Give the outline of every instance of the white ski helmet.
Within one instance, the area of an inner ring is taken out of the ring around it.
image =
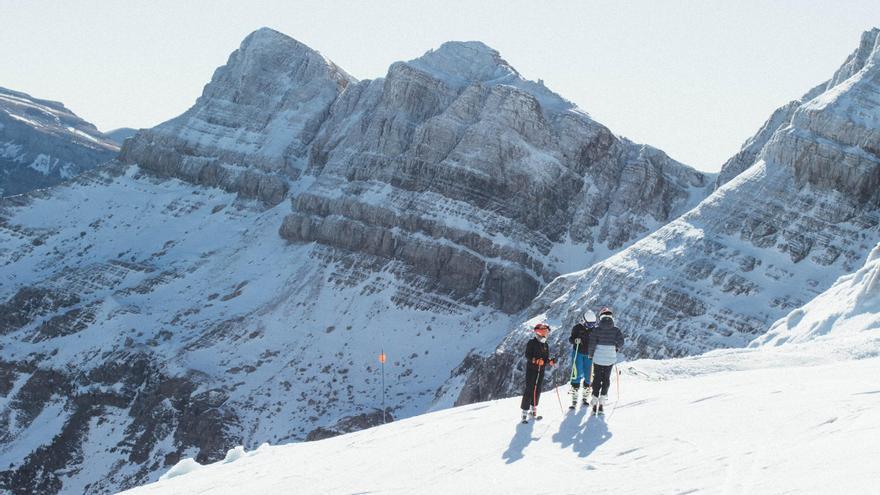
[[[581,316],[579,321],[581,324],[594,323],[596,322],[596,316],[593,311],[588,309]]]

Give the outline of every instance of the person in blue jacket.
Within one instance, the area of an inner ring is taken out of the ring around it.
[[[570,386],[571,404],[569,409],[575,409],[580,395],[585,406],[589,404],[592,368],[592,363],[589,357],[589,340],[592,330],[597,326],[595,312],[588,310],[580,316],[579,320],[572,328],[569,341],[572,345],[572,370]]]

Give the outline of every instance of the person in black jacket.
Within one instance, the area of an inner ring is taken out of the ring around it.
[[[593,381],[591,405],[594,413],[603,414],[608,392],[612,370],[617,361],[617,354],[623,346],[624,338],[620,329],[615,325],[611,309],[606,307],[600,310],[598,326],[593,330],[589,340],[589,355],[593,363]]]
[[[578,323],[573,326],[569,340],[572,345],[572,370],[570,386],[571,404],[569,409],[574,409],[577,404],[582,381],[583,385],[582,401],[584,405],[588,405],[590,393],[592,366],[588,350],[590,337],[592,330],[596,325],[596,317],[592,310],[587,310],[579,319]]]
[[[555,366],[555,360],[549,357],[549,347],[546,341],[551,327],[543,323],[539,323],[534,328],[535,336],[528,341],[525,352],[526,362],[526,376],[525,387],[521,403],[522,415],[522,422],[527,423],[529,415],[535,419],[542,419],[537,414],[537,407],[540,397],[544,374],[545,365]]]

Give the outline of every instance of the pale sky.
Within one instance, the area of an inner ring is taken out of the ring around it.
[[[861,32],[880,25],[880,0],[793,1],[696,0],[582,1],[358,1],[76,1],[0,0],[0,86],[28,93],[36,97],[62,101],[69,108],[104,131],[120,127],[150,127],[179,114],[191,106],[211,76],[248,33],[265,25],[291,36],[321,52],[359,80],[383,76],[391,62],[415,58],[449,40],[479,40],[500,51],[502,56],[527,79],[543,79],[547,86],[572,101],[616,133],[661,148],[680,161],[706,171],[715,171],[758,129],[774,109],[830,77],[858,43]]]

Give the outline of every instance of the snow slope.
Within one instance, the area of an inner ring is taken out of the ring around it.
[[[386,366],[387,408],[394,417],[411,416],[432,407],[434,394],[457,362],[473,348],[488,348],[512,323],[509,317],[484,306],[472,307],[397,284],[389,272],[363,274],[355,267],[331,260],[325,247],[313,244],[291,245],[276,234],[282,217],[290,211],[288,202],[269,209],[224,191],[146,175],[135,166],[118,165],[93,171],[49,193],[22,197],[28,207],[0,202],[0,303],[0,465],[10,470],[0,473],[0,480],[18,492],[101,493],[138,483],[181,455],[215,459],[231,445],[306,439],[310,433],[335,429],[337,421],[353,417],[346,428],[367,427],[381,409],[379,353],[383,348],[390,358]],[[396,303],[406,297],[443,309],[432,311]],[[50,476],[33,476],[44,468]]]
[[[872,250],[864,267],[853,274],[842,277],[830,288],[805,306],[795,310],[772,326],[768,332],[751,343],[750,347],[791,344],[797,344],[816,341],[835,341],[838,349],[841,339],[854,339],[860,346],[865,335],[872,335],[875,339],[880,338],[880,270],[880,244]],[[873,345],[867,345],[865,351],[870,352],[880,347]]]
[[[876,246],[864,268],[842,278],[820,296],[774,325],[769,334],[746,349],[719,350],[687,358],[623,363],[610,392],[611,403],[605,420],[590,415],[583,409],[562,411],[554,391],[546,391],[541,400],[542,422],[518,425],[518,397],[454,408],[323,441],[273,447],[265,445],[250,453],[233,448],[224,461],[202,467],[190,459],[181,461],[158,482],[124,493],[161,495],[192,494],[285,493],[293,487],[307,487],[308,493],[633,493],[876,493],[878,486],[877,460],[880,450],[880,330],[880,245]]]
[[[789,363],[781,367],[709,372],[715,358],[710,356],[692,360],[675,373],[645,378],[638,362],[630,364],[611,396],[614,401],[605,420],[587,415],[583,409],[562,414],[553,390],[542,395],[543,421],[526,425],[518,424],[518,397],[454,408],[318,442],[258,448],[235,460],[203,466],[188,465],[193,470],[125,493],[135,495],[275,493],[304,492],[317,494],[368,493],[396,494],[423,493],[604,493],[629,494],[704,493],[877,493],[877,459],[880,453],[880,386],[875,378],[880,374],[880,358],[810,366]],[[742,363],[748,369],[749,355],[742,355]],[[786,353],[773,351],[782,362]]]

